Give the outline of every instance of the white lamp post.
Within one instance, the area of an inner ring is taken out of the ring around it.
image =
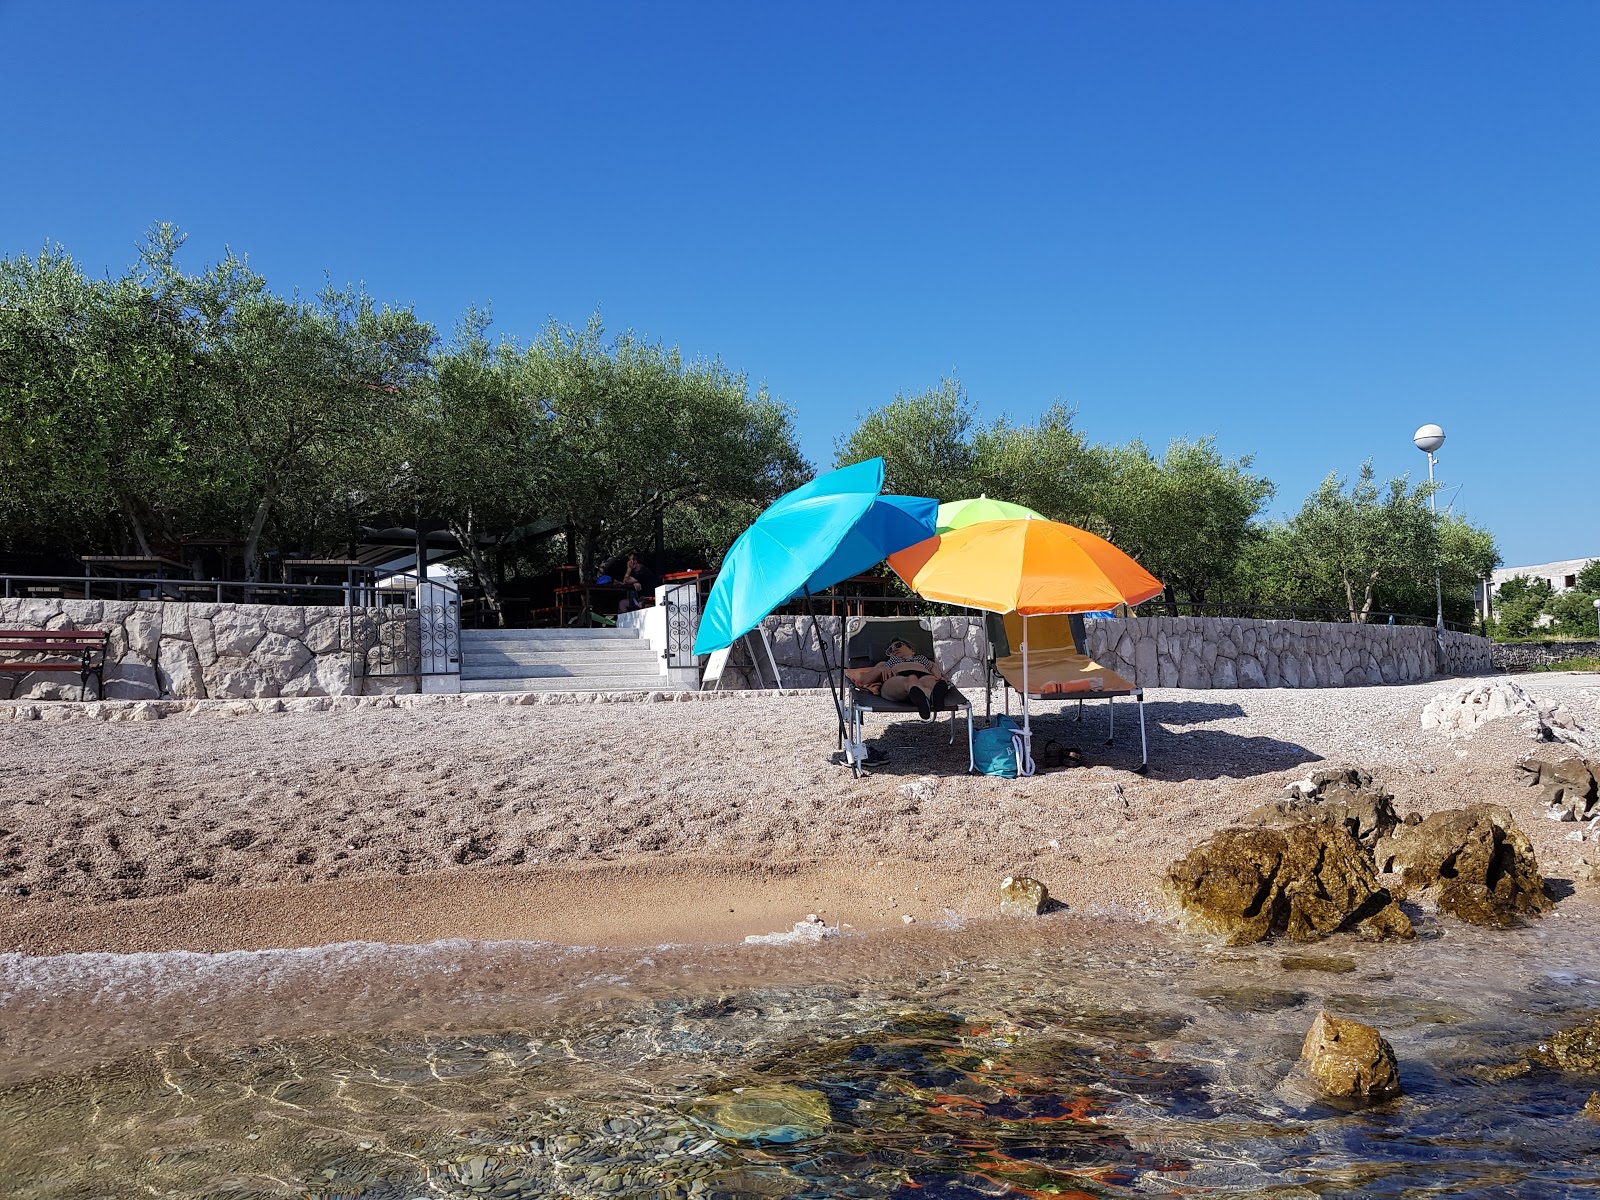
[[[1596,610],[1597,618],[1597,635],[1600,635],[1600,599],[1596,599],[1593,603]]]
[[[1435,453],[1445,441],[1445,433],[1438,424],[1428,423],[1416,430],[1413,440],[1418,449],[1427,454],[1430,486],[1434,483]],[[1441,638],[1444,630],[1442,603],[1442,576],[1439,563],[1436,556],[1436,629]],[[1436,518],[1437,512],[1434,490],[1430,487],[1430,509]]]

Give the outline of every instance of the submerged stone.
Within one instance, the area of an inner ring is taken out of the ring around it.
[[[733,1140],[755,1142],[790,1143],[817,1136],[827,1129],[832,1119],[827,1097],[816,1091],[781,1084],[746,1088],[706,1097],[691,1106],[691,1115],[719,1135]]]
[[[1558,1070],[1586,1074],[1600,1074],[1600,1017],[1585,1024],[1560,1031],[1534,1049],[1529,1055],[1536,1061]]]
[[[1401,1090],[1396,1060],[1391,1045],[1372,1026],[1321,1012],[1313,1023],[1302,1045],[1301,1058],[1296,1070],[1301,1085],[1307,1085],[1323,1099],[1340,1103],[1361,1105],[1386,1100],[1398,1095]]]

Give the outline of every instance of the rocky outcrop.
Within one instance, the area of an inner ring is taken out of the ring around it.
[[[1372,859],[1342,824],[1318,821],[1293,823],[1281,828],[1229,828],[1218,832],[1170,867],[1161,889],[1176,908],[1180,924],[1187,930],[1221,938],[1230,945],[1257,942],[1276,932],[1294,941],[1312,941],[1344,929],[1372,939],[1401,939],[1413,937],[1412,924],[1380,882]]]
[[[1392,1048],[1376,1029],[1363,1023],[1322,1012],[1314,1021],[1302,1045],[1301,1058],[1290,1080],[1296,1090],[1312,1093],[1322,1100],[1340,1105],[1363,1106],[1384,1101],[1400,1095],[1401,1087],[1396,1059]]]
[[[1358,766],[1322,768],[1289,785],[1284,798],[1259,807],[1246,816],[1246,823],[1280,828],[1308,822],[1332,824],[1343,828],[1364,848],[1368,850],[1400,824],[1392,795],[1374,781],[1370,773]]]
[[[1002,916],[1036,916],[1047,910],[1051,902],[1045,884],[1026,875],[1007,876],[1001,883],[999,910]]]
[[[1600,1017],[1585,1024],[1559,1031],[1549,1039],[1539,1044],[1530,1054],[1535,1061],[1554,1069],[1581,1074],[1600,1075]]]
[[[1472,683],[1435,697],[1424,706],[1420,719],[1423,730],[1436,730],[1448,737],[1469,736],[1490,722],[1511,720],[1536,740],[1565,742],[1578,745],[1595,745],[1596,740],[1563,704],[1533,695],[1509,678]]]
[[[1440,910],[1476,924],[1506,929],[1519,923],[1522,917],[1542,914],[1552,907],[1530,842],[1504,807],[1478,803],[1467,808],[1434,814],[1415,825],[1402,825],[1378,842],[1374,854],[1380,869],[1401,872],[1407,897],[1431,893]]]
[[[13,599],[0,601],[0,628],[105,629],[109,633],[104,680],[107,700],[189,700],[343,696],[416,690],[416,676],[397,673],[416,669],[418,628],[416,613],[402,608],[346,609],[339,607]],[[0,674],[0,700],[78,700],[78,677],[64,673]]]
[[[1572,755],[1552,756],[1531,756],[1516,764],[1514,772],[1519,781],[1527,786],[1540,788],[1540,798],[1546,807],[1546,815],[1552,819],[1563,821],[1585,821],[1599,815],[1600,803],[1600,765]]]

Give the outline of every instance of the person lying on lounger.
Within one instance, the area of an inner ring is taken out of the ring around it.
[[[924,720],[930,719],[933,709],[941,708],[950,687],[937,663],[918,653],[903,640],[894,640],[886,647],[885,660],[873,666],[851,669],[846,673],[854,685],[897,703],[908,703],[914,706]]]

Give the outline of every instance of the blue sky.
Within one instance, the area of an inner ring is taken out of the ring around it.
[[[1462,512],[1495,530],[1510,565],[1600,553],[1600,82],[1600,7],[1591,3],[1231,3],[972,5],[220,3],[73,4],[0,0],[0,254],[61,242],[91,271],[121,270],[146,226],[169,219],[190,233],[188,264],[197,267],[232,245],[282,290],[354,281],[448,329],[468,304],[492,304],[499,330],[530,336],[549,318],[580,324],[590,314],[747,371],[795,407],[803,448],[820,463],[858,412],[956,373],[986,416],[1030,417],[1058,397],[1079,406],[1079,427],[1094,440],[1213,435],[1279,484],[1276,512],[1292,511],[1327,471],[1426,472],[1409,435],[1426,420],[1446,426],[1440,472]]]

